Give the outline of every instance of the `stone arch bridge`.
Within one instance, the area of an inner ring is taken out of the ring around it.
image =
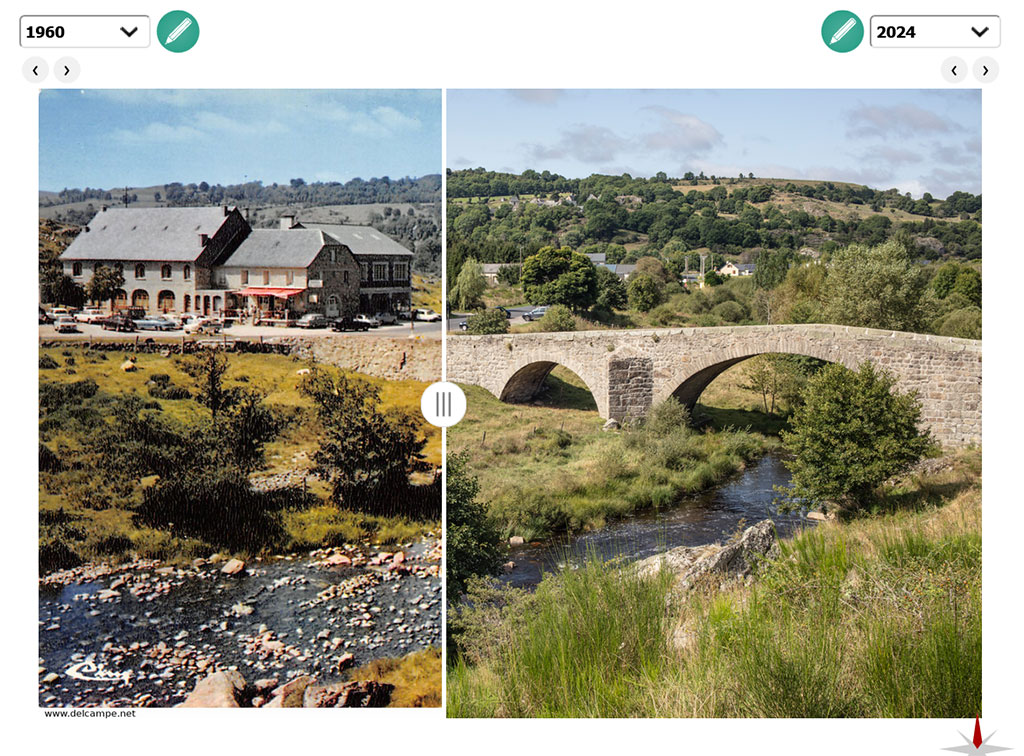
[[[652,405],[673,395],[691,409],[705,388],[724,370],[755,355],[774,353],[803,355],[855,368],[866,359],[896,376],[900,390],[917,390],[923,408],[922,421],[945,447],[959,447],[981,442],[982,341],[832,325],[773,325],[706,328],[683,328],[516,334],[480,336],[458,335],[447,340],[447,380],[481,386],[505,402],[522,402],[534,397],[555,365],[562,365],[577,374],[592,392],[601,417],[622,420],[643,416]]]

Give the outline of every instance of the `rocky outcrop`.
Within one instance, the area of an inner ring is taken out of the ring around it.
[[[663,570],[668,570],[674,577],[674,588],[686,591],[702,579],[717,581],[722,584],[749,578],[764,560],[778,556],[779,548],[775,535],[774,523],[770,520],[764,520],[744,530],[740,537],[723,545],[715,544],[693,547],[680,547],[637,562],[636,567],[639,574],[646,576],[659,574]]]
[[[235,670],[215,672],[202,679],[179,707],[186,708],[235,708],[250,707],[273,708],[355,708],[386,707],[390,702],[394,685],[372,681],[355,681],[318,684],[313,676],[301,675],[281,685],[273,678],[257,680],[253,685],[247,685],[242,675]]]
[[[337,683],[325,685],[310,685],[305,689],[303,697],[303,708],[354,708],[383,707],[389,704],[394,685],[372,681]]]

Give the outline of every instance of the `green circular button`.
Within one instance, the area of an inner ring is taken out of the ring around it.
[[[165,13],[158,23],[157,30],[157,36],[160,43],[167,50],[176,53],[181,53],[189,50],[197,43],[199,36],[199,26],[197,20],[186,11],[176,10]]]
[[[857,48],[864,38],[864,26],[858,16],[850,11],[841,10],[832,13],[826,17],[821,28],[822,38],[827,47],[836,52],[844,53],[849,52]]]

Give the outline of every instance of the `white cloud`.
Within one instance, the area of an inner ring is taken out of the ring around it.
[[[534,104],[549,105],[555,104],[565,96],[565,91],[561,89],[511,89],[507,92],[512,96],[520,100]]]
[[[919,136],[925,134],[948,133],[958,128],[956,124],[943,118],[934,112],[912,104],[890,106],[871,106],[863,105],[848,112],[847,116],[850,124],[847,134],[852,137],[885,137],[893,135],[906,136]]]
[[[677,156],[683,156],[701,154],[709,151],[723,143],[723,136],[713,125],[695,116],[662,106],[647,106],[642,110],[657,114],[661,124],[656,130],[643,135],[642,140],[645,146],[650,149],[665,151]]]
[[[206,137],[203,132],[191,126],[185,125],[175,125],[159,122],[152,122],[138,130],[118,129],[113,132],[114,139],[123,143],[137,144],[152,143],[182,143],[202,140]]]

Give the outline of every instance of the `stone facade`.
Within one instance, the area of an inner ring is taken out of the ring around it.
[[[982,428],[981,414],[982,346],[980,341],[832,325],[777,325],[710,328],[658,329],[476,336],[460,335],[448,339],[448,381],[480,385],[505,401],[523,401],[535,394],[552,368],[558,363],[575,372],[593,393],[600,416],[621,421],[644,415],[651,405],[674,395],[691,408],[712,380],[732,365],[759,354],[776,353],[804,355],[855,368],[866,360],[896,375],[899,390],[917,391],[922,405],[922,421],[945,446],[959,447],[981,442]]]

